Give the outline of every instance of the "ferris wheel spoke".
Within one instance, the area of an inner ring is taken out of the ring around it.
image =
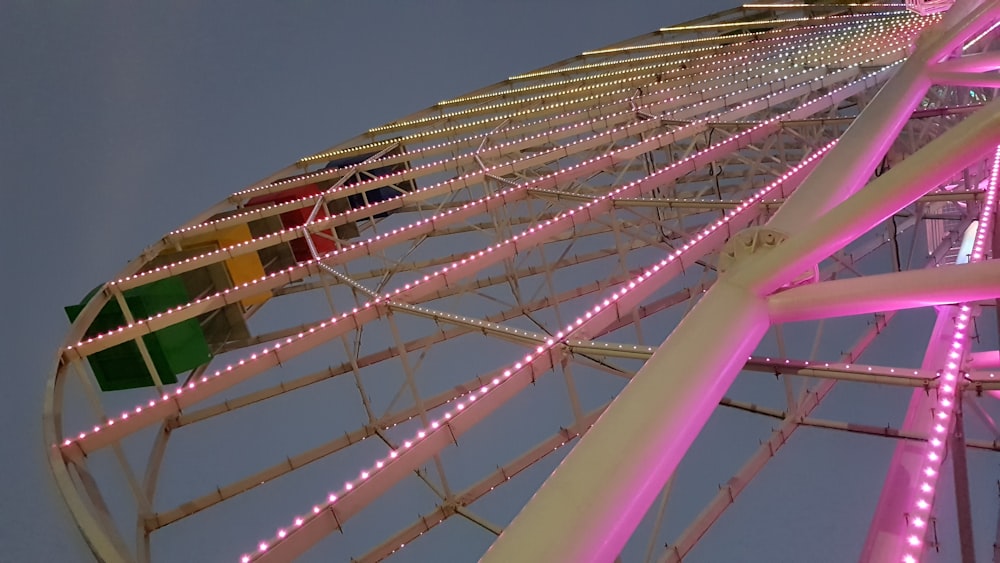
[[[733,504],[739,495],[764,467],[769,459],[775,456],[780,449],[800,426],[799,420],[809,416],[835,387],[836,380],[828,379],[823,381],[816,387],[802,394],[793,412],[787,413],[781,426],[773,431],[769,437],[744,464],[728,483],[725,489],[721,489],[693,522],[684,530],[659,559],[659,563],[675,563],[681,561],[694,547],[729,506]],[[895,311],[890,311],[885,316],[882,323],[870,326],[849,351],[842,356],[842,361],[849,361],[862,355],[895,316]]]
[[[346,433],[342,436],[300,454],[289,456],[276,464],[233,483],[218,487],[213,491],[195,499],[185,501],[175,508],[158,512],[144,522],[149,531],[164,527],[228,499],[247,492],[316,461],[337,453],[365,440],[378,436],[380,430],[388,429],[404,423],[420,415],[420,409],[415,405],[382,415],[378,420]],[[423,403],[426,409],[435,409],[449,404],[464,396],[470,391],[480,387],[489,380],[489,376],[477,376],[456,387],[425,399]],[[189,420],[185,426],[194,422]],[[253,401],[258,402],[260,397]]]
[[[607,405],[604,405],[588,413],[572,425],[563,429],[528,450],[516,459],[508,462],[455,496],[453,501],[439,508],[434,512],[421,517],[415,522],[358,559],[360,561],[377,561],[389,556],[399,549],[402,545],[413,541],[457,512],[460,507],[470,506],[481,498],[507,483],[523,471],[554,453],[587,431]]]

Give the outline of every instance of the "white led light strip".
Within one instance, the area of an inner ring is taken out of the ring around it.
[[[473,124],[462,124],[431,131],[417,133],[387,140],[374,142],[352,147],[327,151],[300,159],[300,164],[318,160],[324,160],[335,156],[353,154],[373,150],[393,142],[408,142],[451,133],[464,128],[469,127]],[[892,20],[896,23],[907,25],[916,21],[921,26],[921,19],[910,16],[897,16]],[[847,24],[822,24],[813,27],[817,30],[826,26],[847,28]],[[692,52],[699,51],[716,51],[716,47],[693,50]],[[515,115],[522,115],[542,110],[529,110]]]
[[[183,233],[196,233],[214,230],[228,223],[237,221],[244,222],[250,219],[276,214],[288,210],[312,206],[316,200],[316,196],[309,196],[284,203],[207,222],[194,226],[173,231],[171,235]],[[444,167],[444,161],[434,163],[360,182],[348,187],[326,193],[323,197],[332,199],[334,195],[348,195],[358,193],[364,190],[388,185],[415,177],[422,168],[429,167],[436,170]],[[471,180],[475,180],[490,172],[506,173],[512,165],[521,162],[523,166],[529,165],[540,157],[541,153],[528,157],[524,157],[513,163],[505,163],[450,181],[466,185]],[[549,140],[568,136],[579,130],[596,130],[591,124],[603,121],[599,119],[577,124],[569,127],[565,127],[537,136]],[[685,99],[681,98],[671,104],[679,107],[674,113],[712,103],[711,99],[695,104],[682,104]],[[305,226],[321,228],[338,220],[332,215]],[[623,128],[611,129],[599,134],[610,138],[619,131],[636,129],[634,124],[626,124]],[[497,150],[505,150],[512,145],[521,146],[533,142],[535,137],[524,141],[499,144]],[[888,45],[885,50],[869,49],[883,56],[900,51],[904,47],[895,47]],[[778,80],[774,84],[792,79],[797,75],[785,76]],[[273,235],[285,240],[285,231],[280,231]],[[655,103],[641,108],[655,112]],[[612,116],[630,116],[632,111],[617,113]],[[304,178],[295,178],[295,182],[307,182],[312,176]],[[565,146],[547,152],[561,154]],[[426,194],[420,197],[427,198],[425,188],[412,194]],[[807,76],[810,71],[798,72],[797,76]],[[417,195],[402,194],[403,198],[413,198]],[[840,62],[850,61],[849,57],[841,57]],[[863,64],[872,59],[860,60],[857,64]],[[646,128],[654,128],[657,124],[649,123]],[[841,45],[853,43],[848,41],[839,41]],[[430,188],[440,188],[444,183],[440,183]],[[580,145],[581,140],[566,146]],[[713,88],[709,88],[702,93],[710,92]],[[730,82],[721,86],[727,86],[734,83]],[[747,88],[742,91],[749,91],[754,88]],[[329,176],[334,173],[322,173]],[[859,48],[855,48],[860,52],[864,52]],[[357,209],[367,209],[361,206]],[[668,113],[664,117],[672,115]]]

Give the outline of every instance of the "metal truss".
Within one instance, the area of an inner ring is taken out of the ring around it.
[[[879,439],[892,462],[869,475],[880,496],[852,517],[872,524],[839,542],[861,561],[972,560],[986,540],[968,499],[997,480],[971,452],[1000,451],[996,404],[998,266],[992,259],[1000,137],[998,3],[972,0],[911,10],[885,3],[750,4],[583,54],[438,104],[312,155],[233,195],[157,241],[96,293],[70,329],[49,382],[44,415],[48,458],[61,493],[97,558],[107,561],[234,558],[283,562],[312,550],[328,560],[378,561],[400,552],[489,561],[680,561],[723,558],[742,526],[716,524],[756,486],[761,510],[775,493],[754,479],[771,470],[770,461],[812,468],[800,442]],[[220,341],[210,362],[173,387],[162,382],[142,338],[185,321],[204,323],[237,308],[250,333]],[[148,318],[134,318],[123,295],[157,281],[217,270],[229,261],[260,256],[266,275],[222,286]],[[101,394],[87,358],[135,341],[156,384],[153,388]],[[796,535],[819,538],[830,524],[814,503],[836,504],[837,494],[810,493],[781,512],[799,514]],[[84,338],[89,325],[112,300],[125,312],[126,325]],[[244,241],[174,255],[236,228],[254,233]],[[878,417],[852,406],[871,396],[884,398]],[[305,242],[310,256],[287,260],[289,246]],[[282,226],[290,212],[309,215],[302,225]],[[768,541],[779,549],[787,533],[777,529]],[[264,204],[261,196],[300,194]]]

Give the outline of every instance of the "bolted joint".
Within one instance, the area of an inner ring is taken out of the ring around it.
[[[788,236],[784,233],[767,227],[755,226],[743,230],[737,233],[726,242],[719,257],[718,269],[721,274],[725,274],[747,257],[759,252],[764,252],[775,247],[785,241]]]
[[[788,237],[787,233],[765,226],[753,226],[738,232],[727,241],[720,254],[718,265],[719,276],[725,275],[751,256],[758,253],[767,251],[783,243]],[[812,268],[803,272],[794,279],[782,286],[777,291],[816,282],[819,278],[818,264]]]

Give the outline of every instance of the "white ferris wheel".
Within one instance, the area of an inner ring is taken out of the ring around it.
[[[123,271],[65,309],[72,322],[49,382],[44,414],[48,457],[56,483],[88,545],[99,560],[370,561],[679,561],[752,560],[972,561],[993,556],[997,532],[999,344],[1000,263],[992,261],[1000,168],[1000,31],[1000,1],[830,2],[749,4],[598,49],[448,100],[308,156],[221,201],[150,246]]]

